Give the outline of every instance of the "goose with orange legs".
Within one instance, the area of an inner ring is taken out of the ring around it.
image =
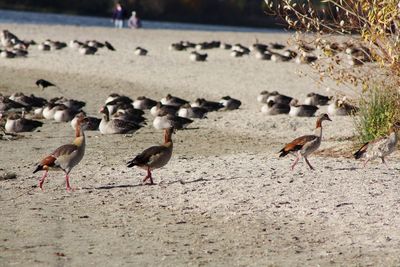
[[[319,116],[316,123],[315,135],[305,135],[295,139],[291,142],[287,144],[279,151],[280,153],[279,157],[283,157],[290,153],[297,155],[295,160],[291,167],[292,171],[296,165],[301,158],[303,158],[311,170],[314,170],[313,166],[310,163],[307,158],[310,154],[316,151],[319,147],[321,143],[322,135],[322,121],[331,121],[328,115],[324,113]]]
[[[143,181],[144,185],[149,178],[150,182],[149,185],[153,185],[154,183],[151,172],[156,169],[163,167],[168,163],[171,158],[173,149],[173,143],[171,137],[174,131],[173,127],[164,130],[164,142],[162,145],[149,147],[139,154],[133,159],[127,163],[127,167],[137,166],[143,169],[147,170],[147,174]]]
[[[68,144],[58,147],[54,152],[47,156],[43,158],[36,168],[33,173],[40,171],[44,171],[43,175],[39,182],[39,188],[43,190],[43,184],[47,175],[49,170],[60,170],[65,173],[66,185],[66,190],[70,192],[71,188],[69,181],[69,174],[73,168],[81,161],[84,155],[85,151],[85,137],[83,127],[87,122],[86,118],[82,116],[79,120],[75,132],[75,138],[72,144]]]

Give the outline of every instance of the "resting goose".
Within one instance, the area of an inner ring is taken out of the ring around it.
[[[44,124],[43,123],[39,121],[27,119],[26,120],[22,114],[22,116],[16,113],[10,113],[8,117],[5,125],[5,129],[7,133],[11,133],[28,132],[32,131],[39,127],[40,127]]]
[[[0,94],[0,111],[7,111],[11,109],[25,109],[29,108],[27,106],[20,103],[16,102],[12,100],[7,97]]]
[[[46,119],[49,120],[54,119],[54,115],[56,111],[58,108],[59,104],[55,104],[55,103],[50,102],[43,108],[42,112],[42,116]]]
[[[400,123],[397,122],[393,124],[387,136],[381,137],[366,143],[356,152],[354,154],[355,159],[365,158],[363,166],[365,167],[368,162],[375,159],[380,158],[385,165],[385,157],[386,157],[396,150],[398,139],[398,132],[400,129]]]
[[[79,119],[83,116],[87,117],[86,118],[87,122],[86,124],[82,126],[85,131],[95,131],[99,130],[99,126],[101,119],[95,117],[91,117],[87,116],[86,115],[83,111],[75,115],[75,116],[71,121],[71,127],[75,130],[77,126],[78,122]]]
[[[223,96],[219,102],[223,105],[225,110],[233,110],[238,109],[241,105],[241,101],[237,99],[232,98],[229,96]]]
[[[331,121],[328,115],[324,113],[319,116],[316,123],[315,135],[306,135],[295,139],[291,142],[287,144],[279,151],[280,153],[279,157],[283,157],[290,153],[297,155],[295,160],[290,169],[293,170],[295,166],[301,158],[303,158],[311,170],[315,170],[314,169],[308,160],[307,157],[312,153],[318,149],[321,143],[322,135],[322,121]]]
[[[290,109],[289,116],[307,117],[311,117],[314,116],[314,115],[318,109],[318,107],[313,105],[299,105],[297,99],[292,99],[292,100],[290,103]]]
[[[63,104],[59,104],[61,105],[58,105],[55,112],[54,113],[54,117],[53,117],[56,122],[68,122],[72,120],[79,111],[78,111],[74,109],[70,108]]]
[[[174,128],[178,130],[185,128],[191,123],[193,122],[193,120],[186,118],[177,116],[162,112],[158,116],[157,115],[153,121],[153,124],[154,128],[161,130],[161,129]]]
[[[261,92],[257,97],[257,101],[261,103],[265,103],[265,104],[269,102],[267,101],[269,96],[270,96],[270,92],[269,91],[265,91],[265,90]]]
[[[154,106],[157,105],[157,101],[154,100],[146,97],[144,96],[140,96],[133,102],[133,106],[135,109],[146,110],[150,109]]]
[[[202,62],[206,61],[206,60],[208,56],[208,54],[206,53],[202,54],[195,51],[192,51],[189,56],[189,59],[192,61],[197,61]]]
[[[331,103],[328,107],[328,114],[334,116],[344,116],[351,115],[357,112],[358,110],[358,108],[342,100],[337,99]]]
[[[134,54],[139,56],[143,56],[147,55],[148,51],[145,49],[140,47],[136,47],[134,51]]]
[[[171,128],[164,130],[164,143],[159,146],[153,146],[146,149],[131,160],[127,164],[128,168],[135,166],[137,166],[143,169],[147,170],[147,175],[143,180],[144,184],[149,178],[150,182],[150,186],[154,184],[151,172],[155,169],[161,168],[167,164],[171,158],[173,149],[172,134],[174,130]]]
[[[189,103],[188,101],[178,97],[174,96],[170,95],[172,94],[167,94],[166,97],[161,99],[160,102],[164,105],[178,106],[179,107],[187,103]]]
[[[159,102],[154,106],[150,109],[150,111],[151,115],[156,116],[161,113],[166,113],[164,112],[174,115],[178,112],[179,108],[179,106],[165,105],[164,105],[160,102]]]
[[[223,108],[224,107],[222,103],[211,101],[206,100],[203,98],[198,98],[190,105],[193,107],[199,107],[204,108],[208,110],[208,112],[218,111],[218,110]]]
[[[186,118],[197,118],[201,119],[206,118],[206,114],[208,113],[208,110],[204,108],[198,107],[191,107],[190,104],[186,104],[182,106],[181,106],[179,110],[178,111],[178,116]]]
[[[267,103],[267,104],[262,106],[261,111],[261,112],[267,114],[267,115],[271,115],[288,114],[290,111],[290,106],[287,104],[280,103],[276,103],[272,100]]]
[[[267,104],[270,101],[275,101],[273,102],[278,103],[289,104],[292,100],[294,98],[284,95],[281,94],[276,91],[274,91],[270,93],[267,99]]]
[[[314,106],[320,105],[318,106],[328,105],[328,103],[332,98],[332,96],[327,96],[321,95],[313,92],[308,94],[304,102],[307,105],[316,105]]]
[[[66,185],[66,190],[70,191],[71,189],[69,181],[69,174],[72,169],[81,161],[84,155],[85,151],[85,138],[84,131],[82,126],[85,125],[86,121],[84,117],[81,117],[78,121],[77,127],[75,131],[75,138],[72,144],[67,144],[57,148],[54,152],[42,159],[36,168],[33,173],[40,171],[45,171],[42,177],[39,182],[39,188],[43,190],[43,184],[47,175],[49,170],[61,170],[65,173]]]
[[[99,112],[103,113],[103,117],[100,123],[99,128],[100,132],[103,134],[123,134],[132,133],[136,131],[141,128],[141,126],[135,123],[119,119],[110,119],[110,116],[107,108],[103,107]]]

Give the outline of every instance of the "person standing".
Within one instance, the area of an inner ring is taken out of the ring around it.
[[[132,15],[128,21],[128,27],[133,29],[137,29],[142,27],[142,24],[140,19],[137,15],[136,11],[132,11]]]
[[[124,11],[123,10],[122,6],[120,2],[117,2],[114,10],[112,19],[114,24],[116,28],[123,28]]]

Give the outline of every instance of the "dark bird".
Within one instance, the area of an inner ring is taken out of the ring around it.
[[[48,87],[55,86],[56,86],[56,85],[48,81],[43,79],[40,79],[36,81],[36,84],[37,86],[42,88],[42,90],[43,90]]]
[[[106,42],[104,43],[108,50],[109,49],[111,51],[116,51],[116,50],[108,41],[104,41]]]

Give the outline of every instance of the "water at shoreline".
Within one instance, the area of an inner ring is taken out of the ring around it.
[[[63,25],[87,26],[98,27],[113,27],[110,18],[82,16],[59,14],[22,11],[2,10],[0,8],[0,23],[32,24]],[[281,30],[277,29],[256,28],[227,26],[186,23],[165,22],[151,21],[144,21],[143,25],[145,29],[160,29],[183,30],[212,31],[244,32],[281,32]]]

